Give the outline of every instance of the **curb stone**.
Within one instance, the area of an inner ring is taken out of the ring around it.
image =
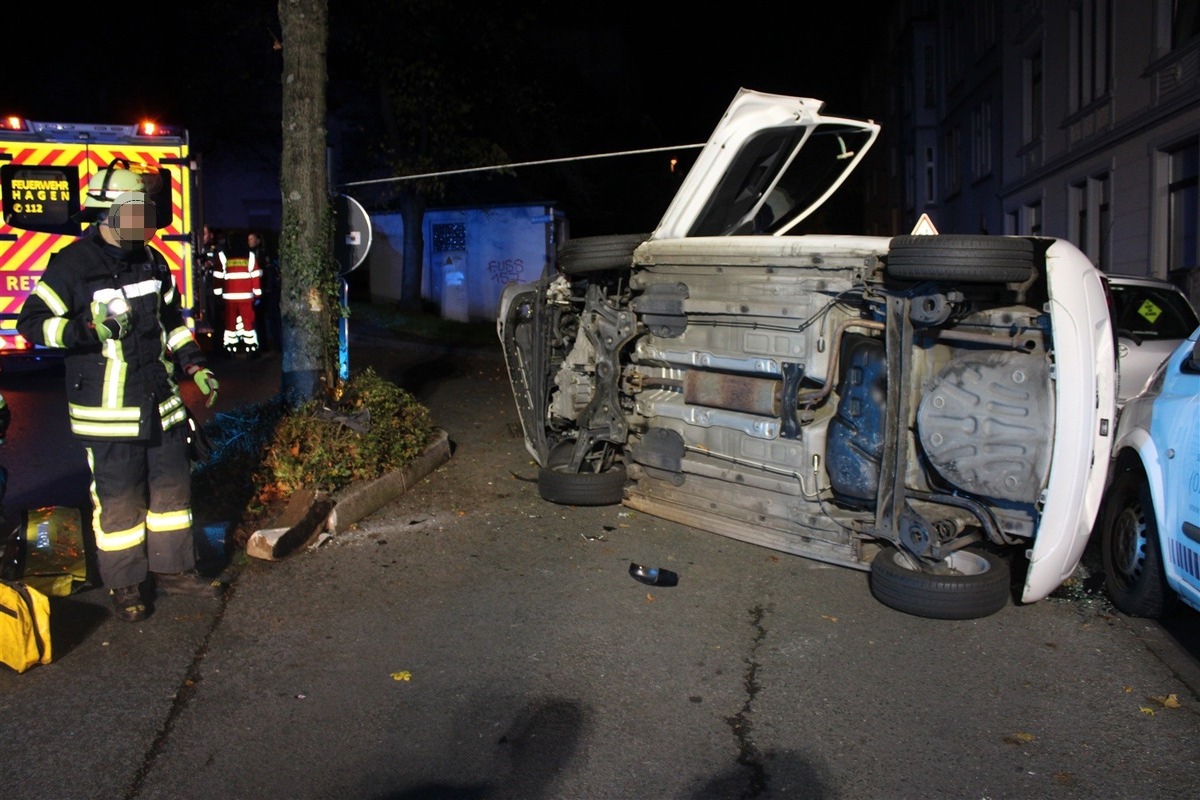
[[[252,557],[274,561],[309,545],[323,533],[335,535],[394,500],[450,458],[449,436],[445,430],[436,428],[430,442],[420,454],[403,468],[372,480],[353,483],[330,496],[322,492],[302,491],[295,494],[279,519],[272,521],[271,526],[255,531],[247,542],[246,553]]]
[[[326,519],[325,530],[334,535],[354,524],[398,497],[451,457],[448,433],[444,429],[437,428],[425,450],[402,469],[370,481],[356,482],[333,494],[334,506]]]

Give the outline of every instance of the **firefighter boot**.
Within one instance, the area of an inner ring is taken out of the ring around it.
[[[110,589],[115,615],[126,622],[138,622],[147,618],[148,612],[146,605],[142,599],[137,585]]]
[[[221,597],[225,587],[219,580],[206,578],[200,575],[196,570],[192,569],[181,573],[153,573],[155,587],[158,593],[170,595],[185,595],[216,598]]]

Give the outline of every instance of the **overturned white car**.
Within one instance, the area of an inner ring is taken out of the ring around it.
[[[975,618],[999,611],[1010,599],[1014,562],[1024,571],[1021,602],[1042,600],[1073,572],[1084,549],[1103,491],[1115,402],[1115,343],[1100,274],[1080,251],[1063,240],[1024,237],[792,235],[794,227],[835,191],[878,136],[874,123],[822,116],[820,101],[741,90],[732,103],[652,235],[581,238],[563,244],[557,272],[534,283],[506,287],[497,322],[528,450],[540,465],[538,490],[547,501],[574,505],[618,503],[715,533],[806,557],[869,571],[872,591],[881,602],[908,613],[935,618]]]

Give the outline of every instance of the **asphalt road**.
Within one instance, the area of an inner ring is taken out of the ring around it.
[[[1,794],[7,798],[368,798],[372,800],[479,798],[1195,798],[1200,725],[1196,651],[1156,624],[1124,617],[1093,597],[1064,595],[974,621],[929,621],[891,611],[871,598],[865,574],[781,554],[618,507],[576,508],[548,505],[537,496],[534,466],[525,452],[502,364],[497,359],[384,347],[367,340],[351,348],[351,368],[372,366],[426,402],[455,448],[450,460],[392,503],[320,547],[274,562],[234,563],[234,585],[224,602],[169,597],[140,625],[113,620],[101,590],[89,590],[54,602],[56,661],[18,675],[0,666]],[[629,577],[630,563],[670,569],[680,576],[674,588],[647,587]],[[250,389],[270,387],[269,361],[246,373]]]

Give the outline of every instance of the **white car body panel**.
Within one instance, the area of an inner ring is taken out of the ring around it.
[[[1051,294],[1050,310],[1055,332],[1056,393],[1060,396],[1056,408],[1054,453],[1040,522],[1032,550],[1022,600],[1030,603],[1044,598],[1064,581],[1079,564],[1102,500],[1114,432],[1116,386],[1114,341],[1102,280],[1084,254],[1068,242],[1057,240],[1046,254]],[[1079,417],[1078,406],[1064,401],[1063,392],[1086,393],[1097,398],[1092,416]]]

